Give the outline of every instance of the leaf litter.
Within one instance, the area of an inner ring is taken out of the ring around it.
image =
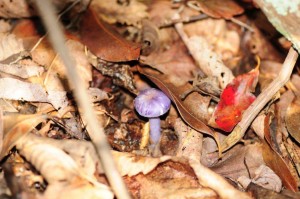
[[[102,125],[111,148],[112,157],[132,198],[255,198],[272,197],[276,192],[278,197],[299,198],[298,190],[300,167],[299,128],[299,71],[296,64],[297,52],[292,49],[286,52],[291,44],[280,35],[264,17],[264,6],[272,6],[269,2],[258,1],[260,7],[247,1],[240,3],[232,0],[220,1],[142,1],[132,0],[111,2],[102,0],[78,1],[53,1],[63,22],[68,50],[75,62],[73,69],[79,73],[84,87],[89,93],[97,119]],[[119,196],[109,180],[105,169],[92,143],[93,139],[88,121],[84,117],[87,113],[74,97],[73,91],[77,88],[68,82],[68,74],[60,57],[55,51],[48,40],[48,32],[35,16],[40,16],[33,4],[26,1],[3,1],[0,10],[0,88],[0,145],[5,187],[1,196],[43,198],[113,198]],[[161,132],[160,147],[162,154],[157,157],[151,156],[148,120],[138,115],[133,106],[133,100],[140,91],[153,86],[163,91],[172,101],[171,110],[161,117]],[[257,55],[261,61],[260,67],[256,69]],[[276,27],[287,21],[285,16]],[[277,17],[276,12],[267,18]]]

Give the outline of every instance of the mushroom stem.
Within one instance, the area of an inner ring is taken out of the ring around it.
[[[160,139],[161,134],[160,123],[161,122],[159,117],[155,117],[153,118],[149,118],[150,128],[150,137],[153,143],[153,145],[156,145]]]

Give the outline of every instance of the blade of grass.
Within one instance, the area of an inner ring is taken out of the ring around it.
[[[61,24],[57,21],[57,17],[55,13],[55,9],[49,0],[39,1],[41,0],[35,0],[35,3],[42,19],[47,29],[49,34],[49,38],[52,45],[55,50],[60,56],[66,68],[69,82],[73,85],[75,89],[74,92],[77,103],[85,113],[84,116],[87,122],[87,128],[93,144],[95,147],[104,170],[110,184],[114,192],[118,198],[127,199],[131,198],[125,185],[120,175],[114,162],[113,156],[111,155],[110,148],[105,135],[103,126],[99,122],[93,109],[91,101],[87,93],[82,80],[74,68],[75,64],[73,59],[69,54],[68,50],[65,44],[65,40]]]

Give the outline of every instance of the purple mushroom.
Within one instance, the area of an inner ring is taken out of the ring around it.
[[[171,103],[170,99],[161,91],[157,89],[153,88],[149,88],[140,92],[138,96],[136,97],[134,101],[134,105],[136,110],[141,116],[149,118],[150,128],[150,137],[153,142],[153,146],[157,144],[160,138],[161,133],[159,132],[161,131],[160,126],[160,119],[159,117],[164,114],[169,110]]]

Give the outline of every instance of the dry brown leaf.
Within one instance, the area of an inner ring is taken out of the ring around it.
[[[158,165],[149,173],[145,175],[141,174],[136,175],[131,177],[126,177],[125,180],[129,189],[135,197],[146,198],[211,198],[216,198],[216,195],[210,189],[201,187],[201,186],[197,181],[193,172],[187,161],[183,159],[172,158],[172,159],[165,162],[162,162]]]
[[[3,116],[3,142],[0,155],[0,159],[2,159],[16,143],[19,140],[28,133],[40,123],[44,121],[46,121],[45,120],[47,116],[38,114],[30,115],[24,115],[16,113],[7,113],[7,114]]]
[[[213,51],[218,54],[222,55],[222,60],[225,62],[230,60],[235,59],[240,51],[241,38],[237,31],[229,29],[226,23],[226,20],[222,19],[215,19],[210,18],[202,20],[192,23],[187,24],[183,27],[185,31],[189,37],[196,36],[200,36],[204,37],[209,44],[213,47]],[[231,65],[227,67],[232,68],[237,66]]]
[[[220,55],[219,55],[213,51],[212,47],[207,41],[204,37],[198,36],[193,36],[189,38],[185,38],[184,41],[188,48],[191,54],[200,68],[205,74],[205,75],[210,76],[217,77],[221,88],[225,88],[227,84],[231,82],[232,81],[234,77],[231,70],[225,66],[221,59]]]
[[[47,72],[44,76],[44,86],[48,92],[53,91],[69,91],[70,87],[68,85],[67,77],[65,68],[63,66],[62,62],[53,52],[52,48],[47,48],[49,47],[46,41],[45,46],[42,45],[36,49],[33,53],[33,59],[37,62],[42,65],[46,65],[48,68]],[[85,87],[89,87],[89,83],[92,79],[91,69],[91,65],[89,63],[85,54],[84,47],[80,42],[73,40],[67,40],[66,44],[69,50],[70,54],[75,58],[76,64],[74,67],[78,72],[85,83]],[[70,89],[73,89],[72,84]]]
[[[19,18],[28,17],[32,16],[33,12],[33,8],[28,5],[28,1],[26,0],[10,1],[12,0],[2,0],[1,3],[0,16],[4,18]]]
[[[286,113],[285,120],[286,126],[290,135],[299,143],[300,143],[300,126],[299,122],[300,116],[300,105],[299,98],[296,98],[289,106]]]
[[[280,192],[282,188],[282,183],[280,178],[268,167],[264,165],[261,165],[260,167],[255,170],[255,174],[251,179],[245,176],[243,176],[237,179],[242,186],[246,189],[251,182],[256,184],[267,189],[272,190],[278,192]]]
[[[190,165],[193,169],[198,179],[199,183],[206,187],[208,187],[214,190],[221,198],[228,199],[235,198],[246,199],[250,199],[251,197],[246,193],[240,191],[236,189],[230,184],[222,177],[214,172],[208,168],[204,167],[199,161],[192,159],[190,159],[189,162]]]
[[[0,36],[0,61],[1,61],[13,55],[25,50],[24,49],[23,44],[21,39],[15,38],[17,37],[13,34],[9,34],[1,33]]]
[[[255,175],[255,171],[262,165],[264,164],[264,163],[261,150],[261,145],[257,144],[254,144],[245,146],[238,145],[236,146],[226,153],[220,162],[210,168],[217,173],[234,181],[236,181],[239,177],[244,176],[250,177]]]
[[[34,8],[33,3],[32,1],[22,0],[12,1],[14,0],[2,0],[0,6],[1,6],[0,13],[0,17],[5,18],[22,18],[34,16],[37,14]],[[58,12],[59,12],[66,8],[66,6],[70,5],[75,2],[76,2],[76,0],[66,0],[62,1],[58,0],[52,0],[52,2],[55,6]],[[75,13],[77,13],[85,9],[89,3],[91,1],[89,0],[79,0],[81,1],[77,1],[77,2],[73,8]]]
[[[47,94],[46,93],[42,86],[38,84],[30,83],[11,78],[4,78],[0,79],[0,87],[2,88],[0,91],[0,98],[15,100],[35,101],[42,102],[48,102]]]
[[[0,62],[0,71],[2,72],[23,78],[28,78],[34,76],[40,76],[44,72],[44,68],[36,65],[36,64],[32,63],[25,64],[24,62],[21,64],[1,64]],[[29,65],[27,64],[31,64]]]
[[[80,179],[70,183],[61,182],[57,183],[48,185],[46,190],[42,196],[43,199],[54,199],[52,198],[61,199],[71,198],[74,199],[83,199],[81,198],[90,199],[110,199],[114,198],[114,196],[110,189],[110,188],[105,185],[101,184],[99,186],[99,183],[95,185],[87,181],[84,181]]]
[[[290,168],[288,162],[285,161],[282,156],[277,150],[274,145],[275,145],[274,141],[272,141],[271,134],[271,129],[269,126],[270,115],[268,115],[265,119],[265,126],[264,130],[265,134],[265,140],[263,140],[263,147],[262,149],[264,161],[265,161],[267,166],[268,166],[279,176],[282,181],[284,186],[288,189],[295,192],[298,190],[297,185],[297,178],[292,174],[294,173],[290,170],[295,168],[291,167]]]
[[[0,19],[0,33],[7,33],[11,30],[11,26],[8,21],[6,21],[2,19]]]
[[[40,139],[36,136],[32,134],[28,134],[16,143],[16,146],[19,151],[27,160],[33,164],[38,171],[43,175],[49,184],[47,189],[45,193],[47,197],[56,195],[56,198],[83,198],[95,198],[96,196],[102,198],[113,198],[113,194],[107,186],[99,183],[94,176],[94,173],[85,173],[70,156],[59,148],[47,143],[41,142],[46,139]],[[57,188],[57,184],[59,184],[60,190],[59,194],[53,192],[54,190],[58,191]]]
[[[114,23],[118,22],[123,24],[132,25],[136,26],[141,25],[141,21],[148,16],[148,13],[146,12],[147,6],[140,2],[136,0],[132,0],[127,4],[125,0],[123,6],[122,3],[118,3],[118,1],[94,0],[92,2],[91,1],[91,7],[93,7],[102,18],[104,20],[109,23]]]
[[[188,158],[193,158],[199,160],[201,159],[202,143],[203,135],[200,133],[189,127],[179,118],[175,120],[174,129],[177,134],[179,144],[176,156],[182,156]]]
[[[223,1],[215,0],[198,0],[197,2],[200,10],[206,14],[212,17],[218,18],[222,18],[229,19],[236,15],[242,14],[244,11],[244,10],[239,4],[232,0],[221,0]]]
[[[158,70],[167,75],[170,75],[175,76],[179,78],[184,81],[188,81],[192,79],[193,78],[192,73],[197,70],[197,68],[182,42],[176,42],[176,43],[172,45],[166,50],[155,51],[148,56],[146,58],[145,56],[141,57],[141,61],[146,64]]]
[[[103,60],[113,62],[121,62],[135,60],[139,59],[140,51],[140,45],[129,41],[125,39],[119,34],[109,25],[97,17],[94,9],[91,6],[85,13],[82,20],[80,29],[80,33],[81,41],[94,55]]]
[[[147,174],[157,167],[157,165],[161,163],[171,159],[171,156],[164,156],[157,158],[148,157],[136,156],[135,154],[127,153],[123,153],[115,151],[112,151],[114,157],[117,165],[122,176],[126,175],[130,177],[138,174],[139,173]]]
[[[13,100],[21,100],[33,102],[45,102],[50,103],[52,104],[54,108],[58,109],[66,107],[68,105],[68,101],[66,97],[66,92],[64,91],[50,91],[46,92],[43,87],[39,84],[34,83],[30,83],[11,78],[4,78],[0,79],[0,87],[3,88],[0,92],[0,98],[8,99]]]

